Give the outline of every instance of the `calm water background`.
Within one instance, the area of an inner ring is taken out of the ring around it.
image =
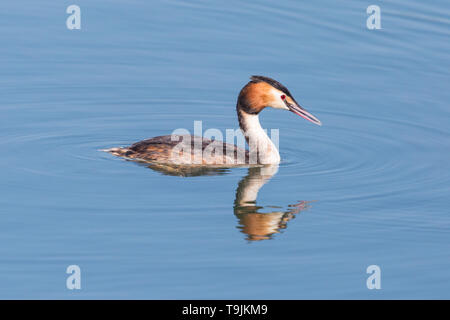
[[[448,1],[255,1],[68,1],[3,1],[0,5],[0,193],[0,298],[450,298],[450,109],[450,6]],[[248,173],[246,168],[233,169],[221,176],[178,177],[166,175],[97,151],[102,148],[127,144],[156,135],[169,134],[178,127],[193,130],[193,120],[203,120],[203,128],[237,128],[235,109],[236,95],[252,74],[270,75],[287,86],[299,102],[323,121],[323,127],[315,126],[288,112],[267,110],[260,114],[264,128],[280,128],[280,147],[283,160],[277,174],[260,190],[257,205],[285,207],[300,200],[316,200],[269,240],[248,241],[233,210],[233,204],[238,183]],[[65,25],[67,5],[77,3],[82,9],[82,30],[68,31]],[[82,271],[82,291],[66,290],[66,266],[78,264]],[[382,30],[367,30],[365,9],[372,3],[382,7]],[[366,268],[374,263],[382,269],[382,290],[366,289]]]

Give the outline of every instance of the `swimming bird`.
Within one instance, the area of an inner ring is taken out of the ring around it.
[[[252,76],[249,81],[241,90],[238,96],[236,107],[239,125],[244,134],[249,150],[234,145],[197,136],[175,134],[155,137],[135,143],[128,147],[113,148],[104,150],[114,155],[137,161],[155,164],[159,166],[228,166],[254,164],[262,165],[271,164],[277,164],[281,161],[278,149],[261,126],[259,119],[260,112],[267,107],[290,111],[317,125],[322,125],[318,119],[299,105],[286,87],[277,81],[266,76]]]

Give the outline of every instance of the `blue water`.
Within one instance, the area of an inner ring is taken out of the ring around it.
[[[450,298],[450,73],[450,6],[448,1],[238,1],[86,1],[1,1],[0,6],[0,241],[0,298],[172,298],[249,299],[352,298]],[[273,77],[287,86],[297,100],[324,123],[320,128],[291,113],[265,109],[260,116],[264,128],[279,128],[282,161],[276,174],[259,190],[256,206],[239,211],[234,204],[239,181],[255,180],[247,168],[229,169],[221,174],[190,177],[170,176],[98,151],[185,128],[192,131],[194,119],[203,121],[203,128],[237,128],[235,111],[236,95],[252,73]],[[81,30],[66,29],[66,7],[74,3],[81,7]],[[380,5],[382,30],[366,29],[366,9],[371,4]],[[66,267],[77,264],[81,269],[81,290],[66,289]],[[381,290],[369,290],[366,285],[368,265],[378,265],[381,270]]]

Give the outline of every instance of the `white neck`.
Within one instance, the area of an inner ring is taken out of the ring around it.
[[[250,163],[267,164],[278,164],[280,161],[280,156],[278,150],[275,145],[261,126],[259,120],[259,116],[256,114],[249,114],[239,109],[239,121],[241,129],[244,133],[249,146],[250,158]]]

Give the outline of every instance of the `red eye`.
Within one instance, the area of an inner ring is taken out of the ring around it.
[[[281,99],[284,100],[285,100],[286,96],[285,95],[281,95]]]

